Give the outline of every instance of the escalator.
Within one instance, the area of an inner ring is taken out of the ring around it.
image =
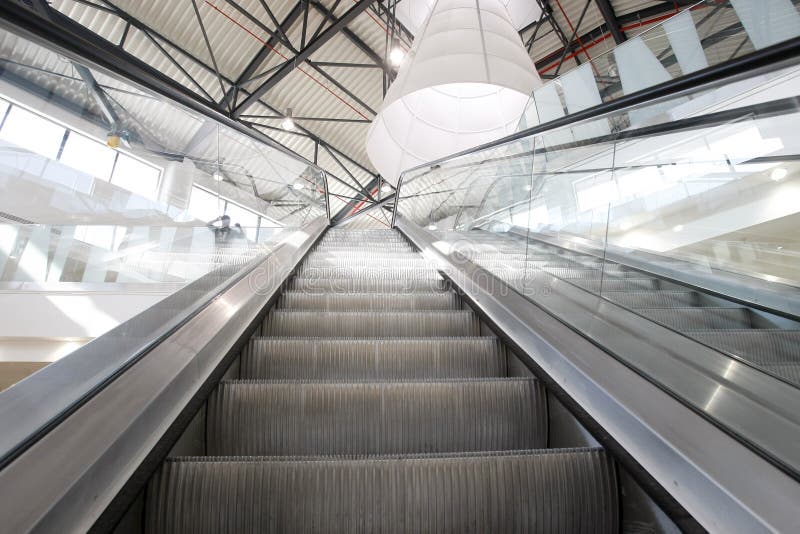
[[[0,394],[0,529],[12,532],[471,532],[797,532],[796,503],[800,501],[800,371],[798,314],[765,304],[738,290],[715,292],[614,254],[621,249],[652,256],[702,244],[798,211],[783,192],[800,182],[799,147],[790,127],[798,121],[797,92],[756,95],[690,116],[662,114],[668,103],[712,100],[739,81],[782,71],[789,89],[800,51],[798,39],[544,124],[404,173],[395,191],[369,209],[392,208],[394,230],[332,229],[326,175],[309,162],[291,160],[296,173],[280,187],[293,197],[267,251],[226,264]],[[107,43],[62,43],[66,57],[84,54],[110,69]],[[169,95],[146,71],[129,73],[143,87],[186,104],[186,95]],[[742,261],[723,265],[744,277],[761,273]],[[795,297],[776,279],[757,287]],[[711,213],[724,217],[724,227],[695,223]],[[646,108],[660,110],[644,124],[630,120]],[[644,229],[646,238],[634,242],[627,233]]]
[[[472,256],[478,264],[510,281],[524,292],[526,281],[536,277],[539,271],[598,295],[715,349],[719,350],[794,384],[800,385],[800,322],[760,310],[705,292],[701,288],[692,287],[622,263],[610,261],[586,252],[575,251],[546,241],[523,237],[511,233],[499,234],[482,231],[474,231],[460,237],[474,243]]]
[[[216,388],[207,402],[205,456],[168,458],[146,490],[146,533],[194,532],[619,532],[619,493],[616,470],[608,454],[599,448],[548,448],[548,407],[544,385],[528,373],[510,377],[508,372],[521,367],[496,337],[487,333],[476,316],[399,233],[390,230],[351,231],[331,229],[308,256],[242,354],[240,362]]]

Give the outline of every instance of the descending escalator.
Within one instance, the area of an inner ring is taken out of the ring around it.
[[[757,310],[630,266],[534,239],[528,239],[514,234],[474,231],[459,237],[465,242],[469,241],[474,261],[483,267],[514,283],[524,291],[525,281],[533,279],[537,272],[543,272],[587,290],[720,351],[736,356],[748,363],[795,384],[800,384],[800,323]]]
[[[530,376],[510,376],[510,354],[496,337],[485,335],[477,315],[462,306],[460,299],[400,234],[392,231],[351,231],[330,229],[303,263],[242,354],[235,376],[220,382],[207,403],[205,457],[169,457],[146,488],[146,531],[151,533],[202,532],[619,532],[617,469],[604,449],[548,449],[548,407],[543,383]]]

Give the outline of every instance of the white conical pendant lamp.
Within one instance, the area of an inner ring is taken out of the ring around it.
[[[367,153],[374,166],[385,179],[394,185],[403,170],[500,137],[514,131],[532,90],[541,85],[541,81],[510,19],[507,9],[500,0],[438,0],[405,60],[367,134]]]

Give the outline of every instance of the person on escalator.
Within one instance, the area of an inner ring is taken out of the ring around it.
[[[231,228],[230,217],[226,214],[225,214],[207,223],[207,225],[215,234],[215,239],[217,243],[227,243],[239,238],[244,238],[244,233],[239,223],[235,223]],[[219,222],[219,227],[215,224]]]

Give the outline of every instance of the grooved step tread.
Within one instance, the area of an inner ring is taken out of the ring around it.
[[[341,293],[314,294],[300,291],[287,291],[280,296],[277,307],[282,309],[340,311],[363,311],[370,310],[381,311],[440,310],[459,309],[460,303],[455,293],[434,292],[424,293]]]
[[[308,257],[302,266],[307,269],[312,268],[316,269],[333,267],[338,268],[379,268],[428,269],[433,268],[427,260],[418,255],[411,257],[404,258],[389,256],[376,255],[364,256],[358,257],[348,257],[344,258],[338,257],[327,258],[323,257]]]
[[[179,459],[166,462],[148,486],[146,531],[150,534],[259,533],[311,532],[384,533],[425,532],[460,534],[466,532],[568,534],[609,534],[619,532],[617,481],[612,462],[602,450],[521,451],[514,454],[390,459],[315,461],[277,461],[266,459]]]
[[[488,451],[544,448],[547,442],[547,418],[545,392],[540,382],[534,379],[503,379],[484,379],[405,382],[361,382],[229,381],[221,383],[209,399],[207,420],[208,428],[208,453],[212,455],[303,455],[392,454],[433,452]]]
[[[756,329],[742,329],[740,330],[701,330],[689,332],[689,336],[708,345],[742,357],[747,360],[757,364],[800,364],[800,330]]]
[[[318,279],[336,279],[340,278],[385,280],[402,279],[422,280],[441,279],[441,276],[436,269],[428,266],[412,267],[384,267],[372,265],[330,266],[316,267],[303,265],[299,268],[295,277],[299,279],[307,278]]]
[[[395,312],[373,311],[366,312],[360,311],[332,312],[312,311],[273,310],[266,317],[263,324],[264,335],[283,337],[382,337],[475,336],[480,334],[479,321],[472,311],[447,310]]]
[[[615,291],[603,291],[602,296],[618,304],[631,308],[686,307],[699,306],[699,293],[692,291],[663,291],[633,291],[629,292]]]
[[[443,278],[419,279],[386,279],[364,278],[293,278],[288,285],[289,289],[308,292],[322,293],[327,292],[338,293],[361,292],[401,292],[405,293],[418,292],[441,292],[449,290],[449,285]]]
[[[746,329],[752,327],[750,311],[746,308],[695,307],[697,308],[641,308],[636,311],[647,317],[677,330],[686,331],[712,329]]]
[[[364,380],[398,380],[487,377],[501,377],[507,375],[507,363],[505,351],[498,339],[490,337],[469,338],[428,338],[410,339],[404,338],[364,339],[290,339],[256,338],[243,350],[240,367],[240,377],[246,379]]]

